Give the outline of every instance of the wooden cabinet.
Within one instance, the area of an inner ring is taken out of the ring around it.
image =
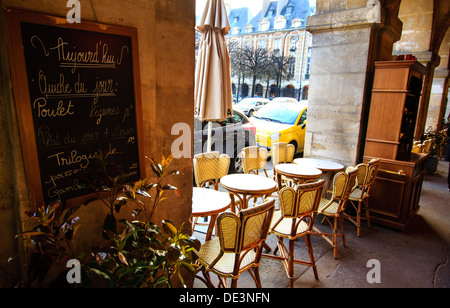
[[[418,210],[420,195],[425,169],[425,162],[427,155],[411,153],[418,109],[422,88],[423,76],[427,70],[424,66],[415,61],[384,61],[376,63],[374,80],[365,145],[364,162],[368,162],[371,158],[380,158],[381,164],[375,182],[372,187],[369,202],[372,221],[399,229],[404,229],[409,221]]]
[[[428,155],[422,154],[412,153],[410,160],[408,161],[391,160],[382,158],[375,182],[372,184],[369,201],[371,221],[377,223],[397,229],[404,230],[411,219],[419,210],[419,203],[422,185],[425,172],[425,162]],[[375,157],[365,156],[363,161],[366,163]]]
[[[398,160],[409,160],[411,153],[413,143],[415,126],[422,87],[422,80],[423,76],[426,72],[426,67],[415,61],[385,61],[376,63],[375,73],[365,147],[365,155],[382,158]]]

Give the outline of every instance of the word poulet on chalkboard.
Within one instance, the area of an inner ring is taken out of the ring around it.
[[[31,110],[35,136],[43,198],[44,202],[48,203],[56,199],[65,200],[92,193],[88,177],[99,149],[113,149],[113,163],[119,163],[124,173],[130,175],[130,180],[137,180],[140,176],[139,167],[140,161],[138,144],[132,50],[132,44],[130,36],[67,28],[54,25],[21,22],[22,39]]]

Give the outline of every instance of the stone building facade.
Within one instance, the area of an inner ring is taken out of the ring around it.
[[[256,85],[255,94],[263,97],[278,96],[287,96],[299,99],[307,99],[309,84],[309,79],[311,55],[311,34],[306,31],[306,20],[313,12],[308,0],[288,0],[278,1],[263,0],[258,1],[259,9],[255,16],[251,15],[249,8],[229,8],[230,31],[226,38],[229,45],[235,43],[241,47],[263,48],[267,50],[269,54],[282,55],[286,58],[293,57],[294,61],[289,69],[292,73],[290,79],[282,78],[279,90],[274,79],[270,80],[267,86],[267,80],[259,78]],[[242,97],[252,95],[252,82],[250,76],[246,76],[244,81],[239,82],[238,76],[233,76],[233,93],[237,95],[237,88],[241,87],[239,92]]]
[[[449,112],[447,106],[448,84],[448,29],[450,22],[449,1],[397,0],[393,1],[381,0],[317,0],[316,15],[308,18],[307,29],[313,36],[308,118],[305,146],[305,155],[339,160],[347,165],[362,161],[364,153],[364,143],[370,103],[375,61],[392,60],[393,54],[413,54],[429,70],[425,77],[416,129],[416,139],[423,134],[426,125],[436,125],[441,118]]]

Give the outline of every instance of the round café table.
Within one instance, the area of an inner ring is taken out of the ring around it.
[[[273,180],[264,176],[252,174],[230,174],[221,178],[220,181],[221,186],[226,189],[229,193],[231,198],[231,211],[236,213],[236,206],[235,197],[239,199],[240,203],[240,209],[244,209],[248,208],[248,201],[250,198],[261,197],[265,198],[271,194],[275,191],[277,187],[277,183]]]
[[[208,227],[205,240],[207,241],[212,238],[212,234],[218,215],[222,212],[226,211],[230,207],[231,203],[231,199],[228,193],[219,191],[212,189],[193,187],[192,206],[192,211],[191,218],[200,217],[210,217],[210,221]]]
[[[294,163],[301,165],[306,164],[304,165],[312,166],[324,172],[338,172],[344,170],[344,166],[342,164],[327,160],[322,159],[310,158],[296,158],[298,159],[294,159]]]
[[[278,186],[280,190],[282,186],[282,178],[283,176],[294,181],[295,184],[300,184],[304,182],[309,180],[313,180],[318,178],[322,175],[322,171],[314,167],[306,165],[302,166],[295,163],[282,163],[284,164],[279,164],[275,166],[275,171],[276,171]]]
[[[331,184],[333,177],[336,173],[344,170],[344,165],[339,163],[323,159],[311,158],[298,158],[293,160],[295,161],[293,162],[301,166],[305,165],[308,166],[312,166],[322,171],[323,175],[322,177],[326,182],[325,186],[324,193],[325,194]]]

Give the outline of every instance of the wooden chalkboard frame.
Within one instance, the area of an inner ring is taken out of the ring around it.
[[[134,85],[134,103],[136,119],[137,143],[139,158],[139,178],[145,178],[145,160],[143,140],[142,105],[141,101],[140,80],[137,30],[133,28],[84,21],[70,24],[65,18],[3,7],[5,18],[9,58],[10,62],[12,83],[23,155],[27,184],[31,206],[36,207],[44,203],[36,140],[33,122],[31,103],[27,79],[27,72],[22,40],[21,23],[24,22],[49,26],[102,33],[129,37],[131,41],[132,70]],[[92,198],[93,194],[86,194],[66,200],[66,207],[82,203]]]

